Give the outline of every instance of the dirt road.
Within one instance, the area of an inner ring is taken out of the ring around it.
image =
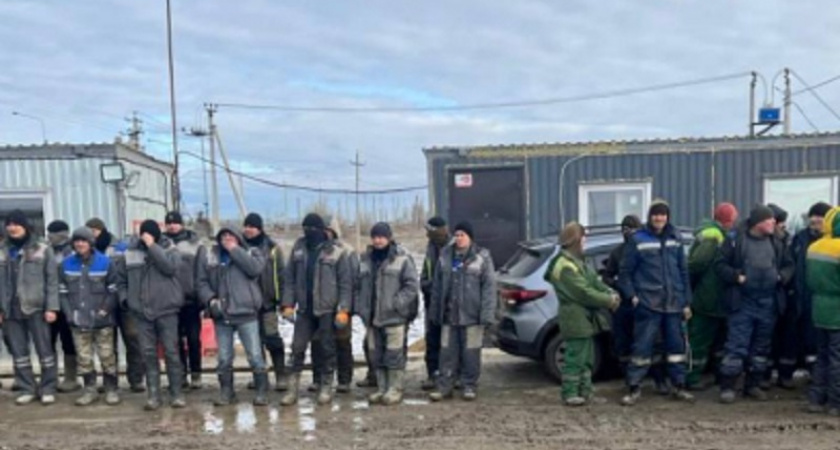
[[[504,355],[488,350],[479,401],[471,404],[456,400],[441,404],[428,404],[417,387],[422,373],[421,362],[413,363],[409,398],[399,408],[369,407],[361,390],[351,395],[337,398],[331,407],[317,407],[307,398],[294,408],[269,407],[255,410],[248,402],[253,394],[240,389],[241,405],[216,410],[210,402],[217,390],[212,375],[205,378],[209,388],[189,395],[190,407],[180,411],[165,409],[157,413],[142,413],[143,394],[126,395],[124,404],[114,408],[99,405],[84,410],[71,405],[74,396],[60,396],[58,405],[47,409],[40,406],[14,407],[9,390],[0,392],[0,450],[9,449],[213,449],[240,450],[277,448],[426,450],[439,449],[723,449],[840,449],[840,419],[802,414],[802,393],[772,391],[772,401],[762,404],[745,401],[726,407],[714,403],[715,392],[702,393],[696,405],[685,405],[649,395],[635,408],[629,409],[616,405],[622,389],[619,381],[598,384],[598,394],[604,401],[583,409],[570,409],[559,405],[557,387],[551,384],[537,364]],[[244,376],[237,381],[242,386],[248,379]]]

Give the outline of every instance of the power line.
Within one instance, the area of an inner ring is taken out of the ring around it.
[[[246,179],[269,186],[280,188],[285,188],[308,192],[334,194],[374,194],[386,194],[410,192],[418,191],[427,189],[429,185],[403,187],[390,189],[370,190],[340,189],[321,188],[285,183],[281,183],[254,176],[243,172],[232,169],[227,169],[223,165],[216,163],[193,152],[182,150],[178,153],[190,156],[194,158]]]
[[[806,114],[801,106],[796,102],[792,102],[792,103],[798,111],[800,114],[805,120],[812,128],[815,132],[819,133],[820,131],[818,128],[810,119]]]
[[[797,79],[800,83],[802,83],[813,96],[838,120],[840,121],[840,115],[811,87],[809,85],[797,72],[791,70],[791,72]]]
[[[814,85],[805,88],[797,91],[792,94],[794,96],[806,92],[815,90],[825,86],[834,82],[840,79],[840,75],[835,75],[837,76],[832,77]]]
[[[226,103],[213,103],[217,106],[229,108],[294,112],[352,113],[395,113],[441,111],[459,111],[497,109],[540,106],[587,101],[625,96],[718,82],[749,76],[752,72],[740,72],[725,75],[635,88],[623,89],[583,95],[542,99],[501,102],[493,102],[448,106],[426,107],[315,107],[238,103],[234,102]]]

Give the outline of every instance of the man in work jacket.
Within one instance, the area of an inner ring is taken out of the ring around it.
[[[150,219],[142,223],[139,230],[139,236],[130,243],[121,262],[120,279],[120,301],[127,306],[129,313],[138,325],[141,347],[146,368],[147,401],[144,410],[153,411],[161,408],[160,369],[158,358],[158,345],[163,347],[166,365],[171,407],[182,408],[187,405],[182,393],[183,377],[178,348],[178,315],[184,302],[184,295],[178,276],[182,257],[173,243],[163,235],[157,222]]]
[[[715,270],[714,263],[721,245],[736,223],[739,211],[730,203],[721,203],[715,208],[713,221],[705,223],[696,230],[694,242],[689,253],[688,264],[693,290],[692,317],[688,324],[688,330],[691,349],[692,368],[686,378],[686,384],[689,389],[701,390],[708,387],[700,384],[702,375],[713,358],[717,362],[722,356],[714,357],[715,346],[725,341],[726,331],[726,314],[723,303],[724,287]]]
[[[565,362],[562,373],[563,384],[561,393],[563,401],[570,406],[583,406],[590,400],[593,394],[592,380],[594,364],[594,335],[609,328],[609,324],[599,310],[604,309],[616,310],[619,306],[621,301],[617,293],[613,292],[599,277],[597,273],[586,265],[583,260],[584,254],[585,230],[579,223],[573,222],[566,225],[560,234],[559,239],[562,250],[549,266],[545,276],[546,281],[550,282],[556,291],[559,303],[558,318],[560,332],[565,341]]]
[[[287,406],[295,404],[298,399],[301,373],[303,369],[307,347],[311,344],[321,346],[321,361],[312,362],[320,366],[323,382],[320,386],[317,401],[322,405],[332,402],[332,381],[334,377],[336,356],[334,328],[349,327],[354,283],[349,255],[330,239],[325,231],[326,225],[322,217],[314,213],[309,213],[302,222],[304,236],[294,244],[286,269],[282,307],[284,317],[296,320],[292,350],[292,376],[289,390],[280,402]]]
[[[485,329],[492,324],[495,317],[496,299],[495,272],[490,252],[474,243],[474,231],[471,223],[463,222],[455,226],[453,243],[444,248],[438,261],[432,291],[432,298],[430,306],[430,317],[434,323],[441,326],[441,365],[436,390],[428,395],[432,401],[440,401],[446,398],[451,398],[456,376],[460,377],[463,388],[463,400],[470,401],[476,400],[478,383],[481,373],[481,353]]]
[[[441,327],[430,320],[430,305],[435,271],[442,249],[451,242],[446,221],[438,215],[429,219],[425,227],[428,241],[420,280],[425,316],[425,361],[427,377],[422,386],[422,390],[429,391],[434,389],[439,371],[441,340]]]
[[[775,322],[783,300],[779,295],[780,287],[788,284],[793,275],[794,265],[784,243],[776,237],[774,212],[766,206],[757,205],[750,213],[747,223],[723,243],[716,264],[717,274],[726,287],[725,303],[728,314],[728,328],[723,360],[720,369],[721,390],[720,401],[726,404],[734,402],[736,397],[735,390],[736,381],[748,365],[744,386],[744,395],[759,400],[767,400],[767,394],[759,387],[767,371]]]
[[[75,252],[65,258],[61,264],[59,274],[62,309],[68,320],[78,351],[78,361],[84,382],[84,394],[75,401],[76,406],[87,406],[97,401],[99,397],[96,384],[97,378],[93,358],[98,357],[102,368],[106,405],[117,405],[120,401],[118,393],[118,373],[116,356],[114,352],[115,313],[118,301],[117,296],[118,273],[117,268],[110,258],[95,249],[95,239],[92,232],[85,226],[74,231],[72,238],[72,245]]]
[[[257,406],[267,406],[268,376],[262,350],[259,323],[263,306],[263,298],[259,281],[266,265],[265,255],[257,248],[249,248],[244,238],[235,230],[223,227],[216,236],[216,245],[211,248],[202,247],[197,258],[197,288],[200,301],[207,306],[208,312],[213,319],[219,348],[217,372],[221,393],[215,404],[219,406],[227,406],[235,403],[233,363],[234,359],[234,334],[238,335],[245,349],[248,361],[252,370],[256,394],[253,403]]]
[[[386,405],[394,405],[402,402],[407,356],[406,335],[409,323],[416,317],[419,304],[418,298],[417,270],[411,257],[406,250],[393,241],[393,233],[388,223],[378,223],[371,228],[371,245],[362,257],[359,277],[360,283],[357,311],[368,330],[366,345],[376,370],[377,384],[378,391],[368,397],[371,404],[382,403]]]
[[[272,363],[275,379],[275,390],[283,392],[288,389],[285,373],[285,345],[279,330],[279,322],[278,309],[282,298],[283,280],[285,265],[284,256],[282,250],[264,231],[264,225],[262,217],[255,213],[249,213],[245,219],[243,225],[243,234],[248,247],[258,249],[267,260],[262,273],[259,278],[259,284],[262,292],[263,302],[260,322],[260,333],[262,345],[267,351]]]
[[[57,391],[61,393],[67,393],[77,391],[82,387],[78,382],[78,366],[77,355],[73,340],[73,334],[63,311],[58,314],[56,322],[51,325],[52,348],[55,353],[57,341],[60,337],[62,349],[64,366],[63,381],[58,384]],[[60,267],[64,259],[73,253],[69,226],[65,221],[56,220],[47,225],[47,239],[53,250],[57,263]]]
[[[6,237],[0,247],[0,323],[3,327],[4,338],[12,355],[15,369],[15,383],[21,390],[15,401],[19,405],[31,404],[39,395],[42,405],[54,404],[57,381],[57,365],[51,341],[50,324],[55,322],[60,308],[58,294],[58,266],[53,252],[49,245],[37,239],[33,232],[33,227],[27,216],[21,210],[14,210],[5,219]],[[29,349],[34,344],[41,367],[40,384],[36,385]]]
[[[618,285],[625,297],[629,297],[634,308],[635,322],[633,352],[626,378],[629,392],[622,400],[622,404],[629,406],[636,404],[641,396],[641,383],[650,370],[656,339],[661,335],[667,360],[666,367],[673,388],[672,397],[678,400],[693,402],[695,398],[685,389],[686,345],[682,330],[684,320],[690,319],[691,292],[685,253],[679,232],[670,222],[670,209],[666,202],[659,200],[650,205],[646,227],[634,233],[626,249],[620,272]]]
[[[807,284],[813,294],[812,318],[815,329],[817,353],[817,359],[812,372],[811,383],[808,395],[809,401],[808,412],[819,413],[825,412],[834,417],[840,417],[840,313],[840,238],[840,208],[833,208],[826,214],[824,224],[824,237],[811,245],[807,253]]]
[[[197,234],[185,228],[182,216],[178,211],[172,211],[167,214],[164,219],[166,230],[164,234],[176,247],[181,257],[178,274],[178,278],[184,294],[184,303],[179,312],[178,325],[178,346],[184,380],[183,388],[202,389],[201,377],[202,373],[201,324],[201,316],[202,306],[197,297],[195,285],[195,266],[197,253],[201,245],[201,241]]]

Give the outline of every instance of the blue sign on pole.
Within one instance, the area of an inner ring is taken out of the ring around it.
[[[759,110],[759,117],[758,124],[769,124],[780,123],[781,117],[780,108],[770,107],[764,107]]]

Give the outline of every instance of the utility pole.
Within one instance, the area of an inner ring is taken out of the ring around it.
[[[240,220],[244,220],[247,214],[243,196],[238,184],[237,184],[230,166],[229,160],[226,152],[223,146],[217,127],[214,127],[214,135],[210,138],[215,138],[217,144],[224,164],[224,169],[228,176],[228,181],[235,198],[240,214]]]
[[[140,137],[143,133],[142,126],[142,121],[138,117],[136,111],[133,111],[131,119],[125,119],[131,124],[128,133],[129,141],[129,145],[136,150],[139,151],[141,150],[140,143]]]
[[[785,83],[784,106],[784,135],[789,136],[791,132],[791,86],[790,68],[785,68],[784,71]]]
[[[359,202],[360,182],[360,168],[366,164],[360,162],[360,157],[357,149],[355,156],[355,160],[350,161],[350,164],[355,167],[355,204],[356,210],[355,214],[356,218],[356,226],[355,247],[357,251],[361,251],[361,223]]]
[[[754,129],[755,125],[755,91],[757,83],[757,74],[754,70],[751,74],[750,92],[749,105],[749,119],[748,123],[749,135],[750,139],[755,137],[755,133]]]
[[[212,104],[205,104],[208,116],[208,133],[210,145],[210,156],[211,176],[210,180],[212,204],[212,216],[211,220],[215,231],[219,229],[220,220],[219,209],[219,198],[217,181],[216,162],[215,139],[216,126],[213,120],[214,115],[217,109],[216,105]]]
[[[180,203],[181,197],[180,193],[179,170],[179,161],[176,108],[175,92],[174,63],[172,39],[172,27],[171,0],[166,0],[167,35],[168,63],[170,100],[172,144],[174,171],[173,170],[172,186],[173,206],[175,211],[180,211]]]

